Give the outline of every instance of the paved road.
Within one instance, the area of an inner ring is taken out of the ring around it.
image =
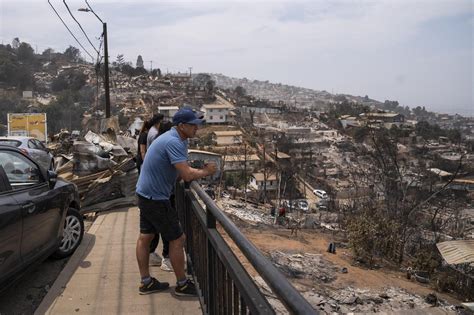
[[[9,288],[1,293],[0,298],[0,314],[32,314],[45,297],[60,273],[70,258],[58,259],[49,258],[40,264],[31,268],[14,284]],[[94,221],[91,219],[85,219],[85,230],[87,231]]]

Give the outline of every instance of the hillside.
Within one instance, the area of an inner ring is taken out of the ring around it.
[[[238,86],[244,87],[246,93],[255,97],[277,102],[281,101],[287,104],[293,104],[299,107],[308,108],[323,109],[330,103],[341,101],[345,99],[350,102],[355,102],[370,106],[380,106],[384,103],[379,102],[368,97],[355,96],[344,94],[332,94],[326,91],[321,91],[277,83],[273,83],[266,81],[250,80],[246,78],[235,78],[226,76],[222,74],[210,74],[215,82],[217,87],[225,89],[234,89]]]

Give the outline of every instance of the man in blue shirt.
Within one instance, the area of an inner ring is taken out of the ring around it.
[[[160,233],[164,239],[170,242],[170,258],[177,281],[177,285],[174,293],[179,296],[196,296],[196,289],[194,283],[186,277],[184,266],[185,262],[183,251],[185,236],[181,227],[176,210],[171,205],[169,199],[174,185],[178,176],[187,182],[214,174],[216,170],[216,164],[212,163],[208,164],[202,169],[198,169],[190,167],[187,160],[188,139],[194,137],[198,128],[204,121],[198,117],[192,109],[183,107],[173,116],[173,128],[159,137],[150,146],[145,157],[137,184],[136,191],[138,198],[138,206],[140,210],[140,234],[137,243],[136,254],[141,277],[141,285],[139,289],[140,294],[147,294],[164,290],[169,287],[169,283],[162,283],[149,275],[149,247],[155,233]]]

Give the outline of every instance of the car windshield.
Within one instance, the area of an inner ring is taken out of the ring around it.
[[[10,146],[19,147],[21,145],[21,141],[10,139],[0,139],[0,144],[4,145],[8,145]]]

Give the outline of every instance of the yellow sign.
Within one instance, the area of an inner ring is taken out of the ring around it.
[[[8,113],[8,136],[28,136],[36,138],[41,141],[47,141],[47,124],[46,113]]]

